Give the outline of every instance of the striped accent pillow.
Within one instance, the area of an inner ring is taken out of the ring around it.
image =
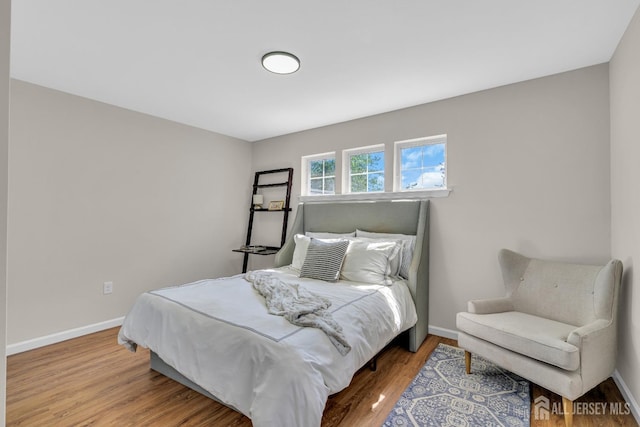
[[[338,280],[341,269],[349,243],[347,240],[341,240],[334,242],[325,242],[312,238],[307,250],[306,256],[300,272],[300,277],[316,279],[330,282],[334,282]]]

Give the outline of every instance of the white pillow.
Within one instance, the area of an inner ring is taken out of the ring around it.
[[[306,232],[305,235],[309,237],[324,239],[334,239],[348,237],[354,237],[356,236],[356,232],[354,231],[350,233],[343,233],[321,232]]]
[[[399,250],[391,254],[389,261],[389,272],[388,276],[396,278],[400,278],[400,269],[402,260],[403,244],[403,240],[399,239],[377,239],[362,237],[351,237],[346,239],[351,241],[374,242],[388,242],[397,244]]]
[[[294,237],[295,247],[294,252],[292,258],[291,268],[295,269],[299,273],[305,260],[308,248],[311,238],[297,233]]]
[[[392,283],[391,277],[391,260],[397,256],[401,248],[400,242],[396,241],[383,241],[372,239],[367,239],[351,238],[339,277],[344,280],[377,284],[383,284],[387,285]]]
[[[411,235],[387,233],[383,233],[369,232],[357,229],[356,234],[357,237],[362,237],[378,239],[394,239],[401,240],[403,244],[401,266],[400,264],[399,275],[408,280],[409,269],[412,261],[416,240],[416,235]]]

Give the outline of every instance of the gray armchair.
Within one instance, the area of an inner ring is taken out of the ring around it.
[[[471,353],[477,354],[537,384],[562,396],[566,426],[571,427],[573,417],[572,402],[609,377],[614,372],[616,357],[616,325],[618,296],[622,273],[622,263],[615,259],[602,266],[563,263],[532,259],[503,248],[498,255],[507,295],[501,298],[469,301],[468,312],[457,313],[458,345],[465,350],[467,373],[471,373]]]

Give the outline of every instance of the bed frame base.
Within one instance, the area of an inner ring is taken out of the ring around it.
[[[223,402],[200,386],[187,378],[175,369],[162,360],[154,351],[150,351],[150,368],[155,371],[174,380],[183,385],[213,400],[238,412],[240,412],[234,407]]]

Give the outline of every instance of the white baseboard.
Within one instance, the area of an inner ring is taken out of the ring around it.
[[[428,329],[428,333],[434,335],[456,340],[458,339],[458,332],[453,330],[448,329],[429,325]]]
[[[118,318],[81,327],[60,332],[45,336],[8,345],[7,344],[6,352],[7,356],[23,352],[48,345],[85,335],[123,325],[122,324],[125,317]]]
[[[616,368],[612,376],[621,393],[625,400],[629,405],[632,414],[636,421],[640,424],[640,406],[634,397],[620,374]]]

